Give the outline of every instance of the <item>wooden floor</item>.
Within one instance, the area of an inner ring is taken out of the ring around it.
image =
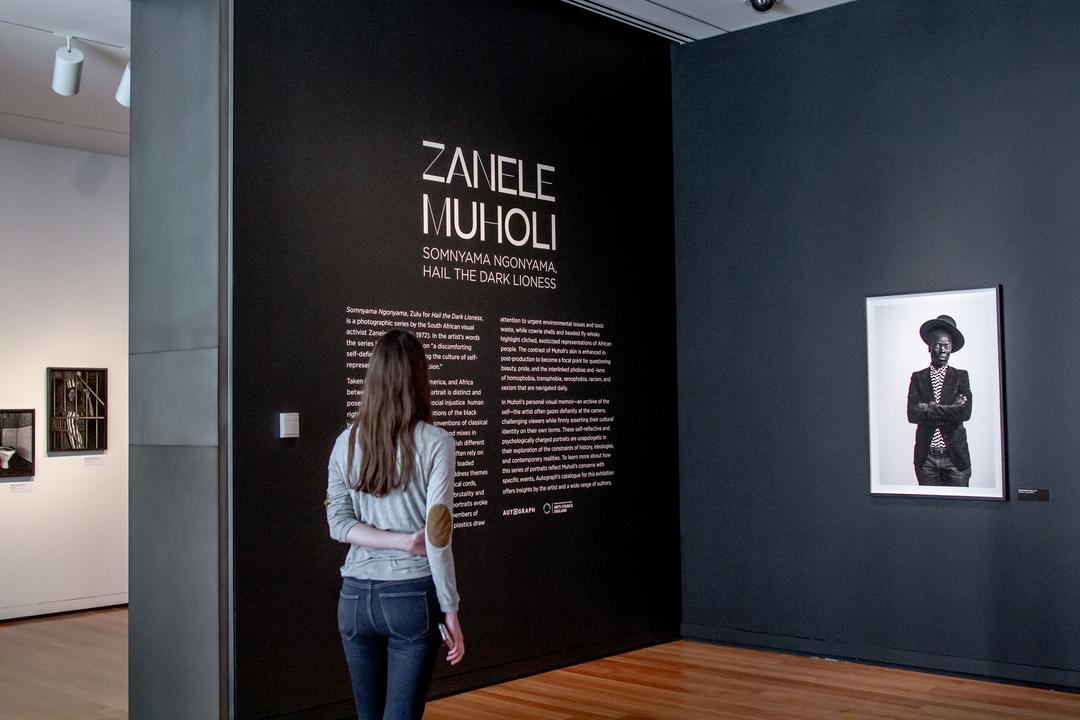
[[[120,720],[127,718],[127,610],[111,609],[0,623],[0,717],[4,720]]]
[[[734,718],[752,720],[837,718],[965,720],[1077,720],[1080,716],[1080,695],[813,658],[685,641],[679,641],[604,659],[455,696],[429,704],[424,720],[694,720]]]
[[[735,718],[750,720],[838,718],[958,720],[1077,720],[1080,716],[1080,695],[775,653],[680,641],[608,658],[436,701],[429,704],[425,720],[685,720]],[[127,612],[122,608],[0,624],[0,719],[5,720],[119,720],[127,717]]]

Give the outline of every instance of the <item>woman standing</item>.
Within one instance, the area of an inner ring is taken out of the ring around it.
[[[407,331],[393,330],[381,337],[372,351],[360,408],[350,427],[337,438],[328,466],[327,516],[331,537],[351,545],[341,572],[343,579],[337,618],[351,677],[357,713],[360,720],[416,720],[421,719],[440,641],[439,620],[446,624],[449,663],[456,664],[464,655],[464,641],[458,618],[458,597],[451,546],[455,448],[451,434],[431,424],[431,405],[427,363],[421,343]]]

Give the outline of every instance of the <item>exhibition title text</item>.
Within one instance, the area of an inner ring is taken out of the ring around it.
[[[460,191],[423,193],[422,204],[422,232],[426,235],[516,247],[530,247],[540,250],[555,251],[557,246],[556,213],[536,209],[541,202],[554,204],[554,166],[528,162],[513,157],[448,146],[444,143],[430,140],[422,140],[425,156],[422,181],[455,187]],[[457,196],[466,188],[517,197],[526,200],[524,209],[521,200],[513,204],[500,198],[488,201],[463,199]]]

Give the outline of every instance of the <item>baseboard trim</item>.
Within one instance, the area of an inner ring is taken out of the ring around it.
[[[963,675],[1072,690],[1080,690],[1080,670],[1020,664],[984,659],[953,656],[876,646],[780,635],[729,628],[682,624],[683,638],[758,648],[775,650],[912,669]]]
[[[87,597],[52,601],[5,607],[0,608],[0,620],[20,619],[45,615],[119,605],[128,604],[128,593],[122,593]]]

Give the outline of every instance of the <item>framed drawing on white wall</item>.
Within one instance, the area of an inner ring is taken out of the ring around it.
[[[90,368],[48,368],[48,453],[79,453],[100,452],[107,449],[107,370]]]
[[[867,297],[866,301],[871,484],[872,494],[932,496],[1004,500],[1006,489],[1003,405],[1000,294],[999,287],[944,292]]]
[[[35,473],[34,465],[35,453],[35,412],[32,408],[21,410],[0,410],[0,482],[8,482],[33,477]]]

